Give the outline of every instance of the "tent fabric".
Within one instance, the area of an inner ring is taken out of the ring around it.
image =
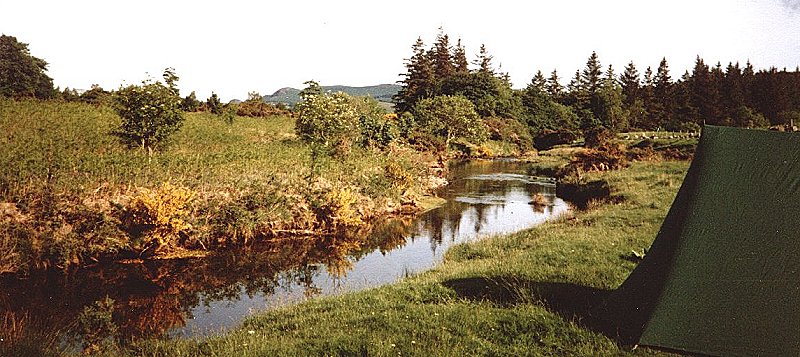
[[[705,126],[693,161],[659,232],[646,256],[623,283],[594,312],[595,316],[624,342],[717,356],[800,356],[800,134],[721,127]]]

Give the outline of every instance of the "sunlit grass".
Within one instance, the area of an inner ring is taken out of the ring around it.
[[[394,356],[399,355],[442,356],[465,355],[528,355],[543,356],[670,355],[664,352],[641,348],[634,350],[582,325],[589,307],[619,285],[636,265],[627,258],[633,250],[640,251],[651,244],[688,168],[688,162],[650,162],[635,164],[625,170],[596,174],[610,182],[615,194],[625,198],[622,203],[599,206],[585,212],[523,232],[456,246],[446,253],[445,262],[431,271],[410,277],[392,285],[337,297],[323,298],[249,318],[240,329],[221,336],[198,341],[148,341],[135,346],[136,353],[146,355],[212,355],[241,356],[347,355]]]

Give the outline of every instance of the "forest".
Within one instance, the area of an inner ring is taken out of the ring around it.
[[[592,52],[583,69],[578,69],[566,85],[555,69],[546,77],[540,69],[524,89],[512,89],[508,74],[494,68],[486,47],[482,45],[471,70],[460,38],[453,47],[448,35],[440,30],[435,42],[428,48],[420,37],[412,46],[412,56],[404,62],[407,70],[401,83],[404,87],[395,97],[397,112],[412,111],[414,106],[421,99],[441,95],[461,95],[469,99],[482,117],[513,118],[527,125],[534,136],[544,131],[583,131],[594,128],[603,128],[616,132],[644,130],[695,131],[705,124],[757,128],[786,125],[800,119],[800,68],[793,71],[774,68],[755,70],[750,62],[708,65],[698,54],[693,69],[675,78],[665,57],[654,71],[648,66],[642,73],[635,63],[629,62],[620,74],[610,65],[604,68],[597,53]]]

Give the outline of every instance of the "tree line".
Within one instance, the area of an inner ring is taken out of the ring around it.
[[[790,71],[773,68],[756,72],[751,64],[729,63],[725,68],[719,63],[711,67],[698,55],[693,69],[674,79],[666,59],[662,59],[655,71],[648,66],[642,74],[634,63],[630,62],[618,76],[613,66],[603,67],[595,51],[589,57],[584,68],[576,71],[566,86],[555,69],[547,77],[539,70],[524,89],[512,89],[508,74],[493,68],[492,57],[482,44],[471,69],[460,38],[453,47],[449,36],[440,30],[434,42],[428,49],[420,37],[412,46],[412,56],[405,60],[406,73],[402,74],[401,89],[394,98],[397,112],[415,114],[415,105],[421,100],[438,96],[462,96],[472,102],[478,114],[484,118],[513,118],[527,125],[533,135],[551,131],[584,131],[602,128],[614,131],[643,130],[696,130],[704,124],[758,128],[800,122],[800,69]]]

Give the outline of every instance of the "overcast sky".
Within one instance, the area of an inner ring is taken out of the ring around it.
[[[175,67],[182,96],[196,90],[198,98],[205,99],[215,90],[224,101],[236,98],[245,99],[249,90],[269,94],[282,87],[302,88],[304,82],[313,79],[324,85],[337,84],[359,86],[396,82],[404,71],[403,60],[411,55],[411,46],[419,36],[430,46],[440,26],[454,40],[461,37],[471,61],[483,43],[517,88],[525,86],[538,69],[548,75],[556,68],[565,84],[585,63],[592,51],[596,51],[603,66],[612,64],[620,74],[625,64],[633,60],[641,72],[650,65],[655,69],[662,57],[666,57],[674,79],[690,68],[699,54],[708,64],[751,61],[756,69],[772,67],[795,69],[800,63],[800,0],[738,0],[608,1],[586,0],[535,1],[434,1],[430,0],[378,1],[163,1],[74,1],[6,0],[0,7],[0,32],[28,44],[32,54],[49,62],[49,73],[57,86],[87,89],[95,82],[108,90],[142,81],[148,74],[158,79],[164,67]]]

